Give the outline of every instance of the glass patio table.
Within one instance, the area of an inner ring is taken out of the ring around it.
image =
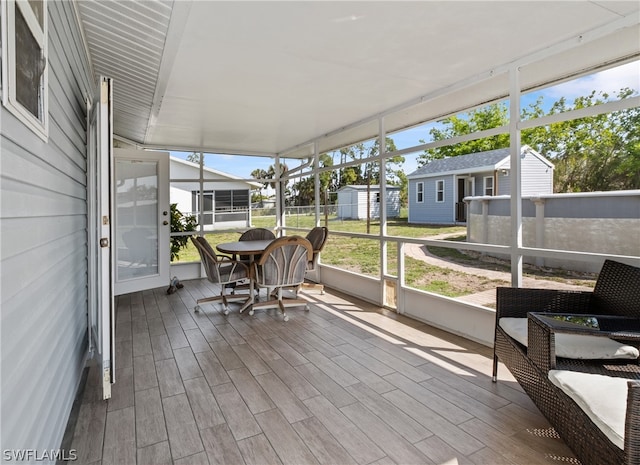
[[[607,337],[618,340],[640,341],[640,319],[629,317],[609,315],[583,314],[558,313],[538,312],[529,312],[528,317],[534,320],[544,327],[555,333],[567,333],[589,335]]]

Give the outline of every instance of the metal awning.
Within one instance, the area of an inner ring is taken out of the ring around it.
[[[305,157],[313,153],[309,142],[317,139],[321,152],[375,136],[379,129],[377,117],[384,114],[387,133],[506,96],[509,86],[508,70],[519,65],[521,87],[533,88],[640,56],[640,4],[636,1],[497,2],[491,1],[358,2],[303,2],[127,1],[80,1],[76,3],[83,26],[94,73],[114,78],[115,134],[137,143],[156,147],[192,149],[223,153],[270,154]]]

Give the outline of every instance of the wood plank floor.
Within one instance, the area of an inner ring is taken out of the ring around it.
[[[257,311],[253,317],[233,311],[227,316],[221,315],[219,305],[204,304],[202,312],[194,313],[195,299],[217,292],[206,280],[187,281],[184,288],[169,296],[164,288],[121,296],[117,300],[116,379],[110,401],[99,400],[97,372],[93,367],[85,386],[71,447],[77,450],[79,463],[112,464],[378,464],[535,464],[579,463],[502,365],[498,384],[491,383],[492,349],[342,295],[309,293],[310,311],[291,308],[287,324],[275,310]]]

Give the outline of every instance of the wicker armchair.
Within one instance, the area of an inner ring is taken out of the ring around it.
[[[219,295],[198,299],[194,310],[198,313],[201,309],[199,304],[209,302],[222,301],[223,305],[223,313],[228,316],[229,312],[228,303],[234,301],[244,301],[246,304],[251,297],[248,295],[225,295],[225,287],[228,285],[234,285],[249,278],[249,270],[247,265],[241,262],[237,261],[225,256],[218,256],[205,238],[200,236],[194,237],[192,235],[191,239],[200,255],[202,263],[209,281],[214,284],[220,285],[221,291]]]
[[[640,367],[637,360],[576,360],[556,357],[553,340],[547,329],[536,327],[529,321],[528,348],[508,336],[499,323],[500,319],[506,317],[526,318],[529,312],[543,312],[585,314],[605,314],[640,318],[640,268],[606,259],[600,273],[593,292],[497,287],[497,301],[494,350],[493,381],[497,380],[498,359],[503,362],[536,405],[582,462],[584,464],[639,464],[640,457],[640,427],[638,420],[640,403],[637,384],[631,385],[627,415],[627,432],[624,451],[615,446],[569,397],[548,380],[548,371],[552,368],[634,379],[640,379]]]

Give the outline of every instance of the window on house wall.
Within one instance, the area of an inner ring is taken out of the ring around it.
[[[45,0],[20,1],[8,0],[2,3],[2,101],[4,106],[20,120],[43,139],[47,140],[48,130],[48,69],[47,65],[48,49],[47,26],[47,9]]]
[[[493,196],[494,194],[494,178],[490,176],[488,177],[484,177],[484,195],[489,196]]]
[[[192,199],[193,211],[203,213],[203,220],[204,224],[210,224],[227,221],[234,221],[246,219],[246,213],[249,209],[249,190],[207,190],[202,192],[202,209],[200,205],[200,191],[192,191]]]
[[[375,203],[380,203],[380,194],[378,191],[375,196]]]
[[[437,180],[436,183],[436,202],[440,202],[438,203],[444,202],[444,180]]]
[[[417,185],[417,195],[416,199],[417,203],[423,203],[424,199],[424,183],[422,182],[418,182]]]
[[[236,221],[242,221],[246,220],[249,208],[249,203],[250,199],[249,194],[249,190],[219,190],[215,192],[215,222]]]
[[[215,198],[216,202],[215,207],[216,212],[227,212],[248,210],[249,206],[249,190],[219,190],[215,192]]]

